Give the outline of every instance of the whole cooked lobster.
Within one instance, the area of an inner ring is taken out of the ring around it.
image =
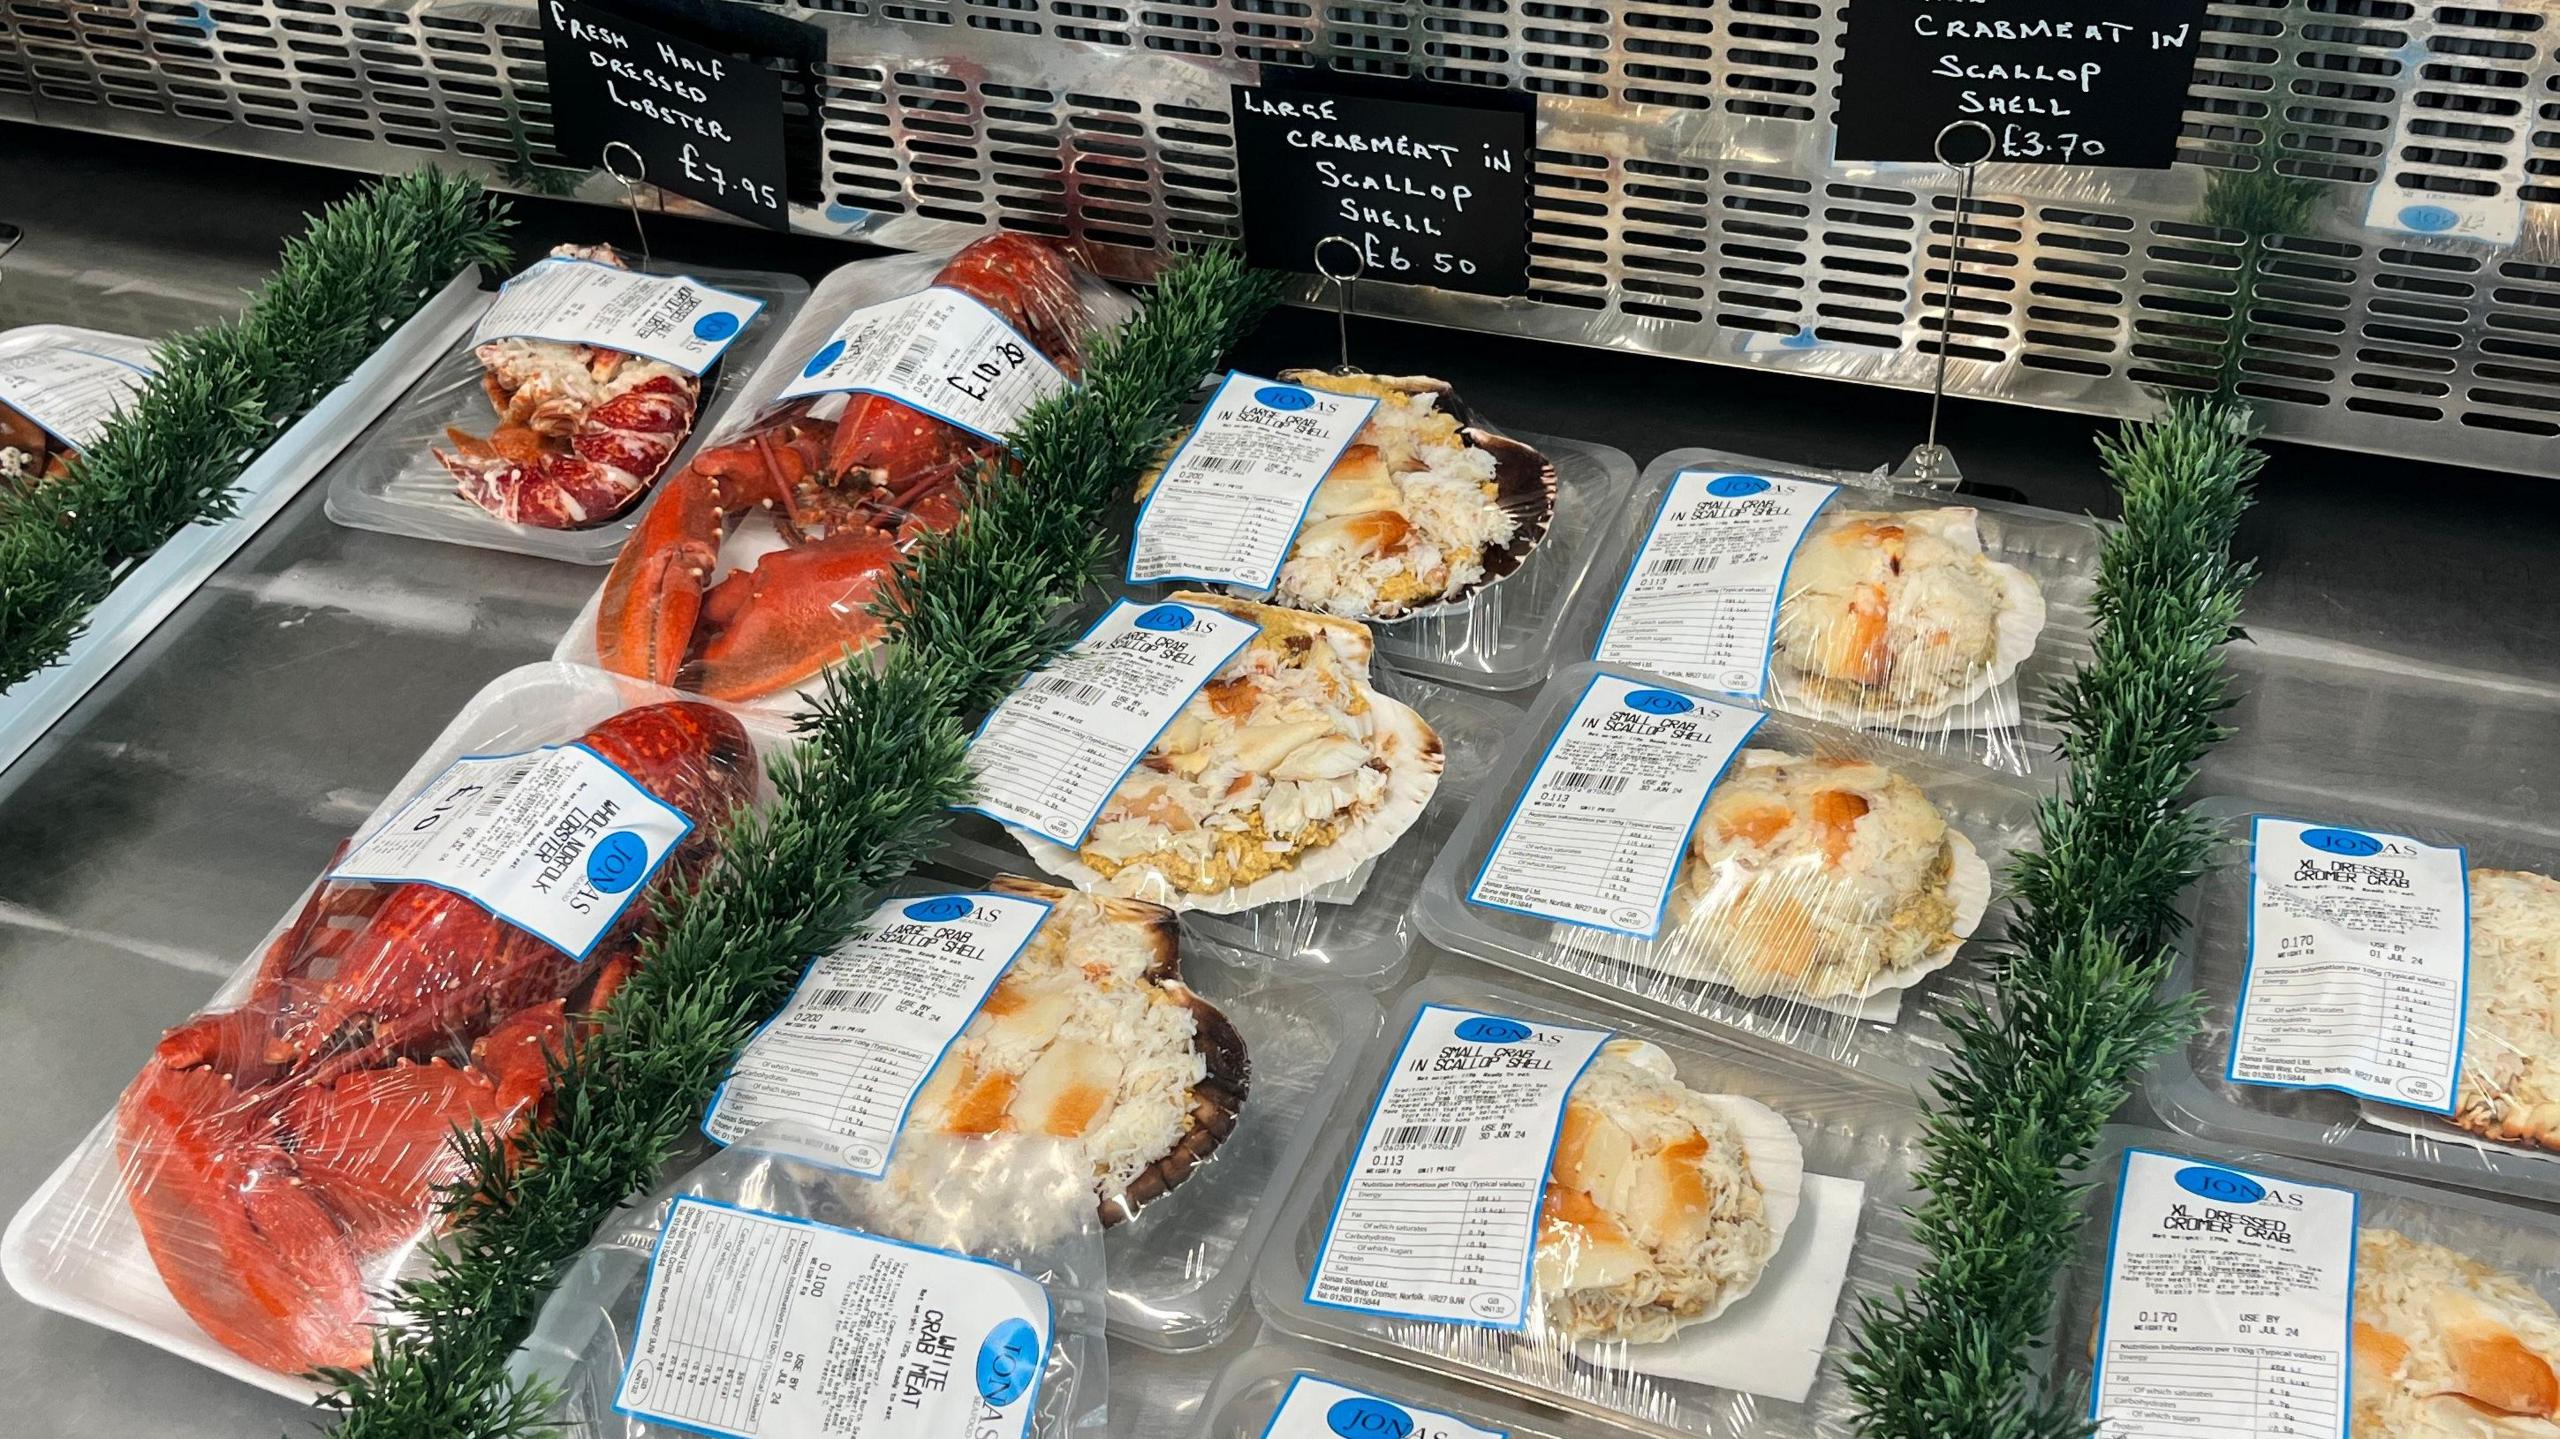
[[[644,891],[582,962],[459,895],[430,885],[334,882],[323,877],[294,921],[265,950],[245,1001],[171,1029],[123,1096],[114,1117],[123,1184],[154,1263],[176,1301],[220,1344],[280,1373],[364,1365],[371,1350],[368,1285],[430,1231],[438,1187],[460,1176],[464,1164],[451,1139],[459,1126],[511,1139],[548,1098],[551,1058],[569,1045],[573,1016],[597,1008],[630,971],[652,909]],[[714,854],[725,819],[754,794],[760,765],[736,718],[701,702],[668,702],[627,710],[596,724],[577,741],[696,822],[653,880],[660,887],[697,873]]]

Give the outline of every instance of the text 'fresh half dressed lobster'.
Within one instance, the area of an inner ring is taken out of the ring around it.
[[[216,1342],[273,1371],[364,1365],[371,1349],[369,1292],[431,1228],[436,1191],[463,1171],[451,1137],[459,1126],[511,1138],[548,1098],[548,1055],[566,1050],[574,1016],[599,1006],[629,972],[649,919],[644,892],[582,962],[457,894],[428,885],[323,881],[294,920],[264,951],[248,997],[236,1008],[202,1015],[170,1031],[120,1100],[115,1123],[123,1185],[154,1263],[176,1301]],[[590,728],[579,741],[696,823],[656,876],[658,887],[698,872],[714,854],[723,821],[755,792],[760,767],[746,732],[732,716],[699,702],[667,702],[624,711]]]
[[[606,669],[727,700],[753,699],[786,691],[876,639],[880,624],[865,611],[878,585],[919,530],[947,528],[959,517],[962,477],[998,446],[975,433],[881,395],[801,397],[773,408],[742,435],[702,453],[666,483],[617,559],[600,601],[598,655]],[[999,233],[965,246],[931,281],[983,302],[1070,377],[1077,371],[1086,320],[1067,260],[1037,239]],[[766,510],[786,547],[720,578],[719,551],[738,518]],[[817,411],[841,405],[832,420]]]

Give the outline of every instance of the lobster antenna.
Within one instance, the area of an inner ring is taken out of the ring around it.
[[[639,196],[640,187],[646,180],[645,160],[635,148],[623,141],[615,140],[603,147],[602,158],[607,172],[621,185],[634,227],[643,268],[650,260],[650,250],[642,220]],[[616,161],[617,149],[627,156],[631,171],[628,175]]]
[[[1353,287],[1365,270],[1365,256],[1359,245],[1345,236],[1335,234],[1318,241],[1313,251],[1313,259],[1319,274],[1333,284],[1337,325],[1339,360],[1335,373],[1350,374],[1356,372],[1349,357],[1348,338],[1348,320],[1353,298]],[[1349,268],[1339,272],[1327,265],[1325,257],[1328,246],[1340,245],[1351,253]]]
[[[1949,123],[1939,131],[1932,144],[1936,159],[1960,172],[1960,186],[1952,220],[1946,282],[1943,288],[1927,433],[1924,442],[1910,452],[1893,472],[1893,477],[1954,490],[1963,479],[1952,453],[1937,442],[1965,244],[1978,168],[1996,147],[1997,137],[1985,122],[1968,119]],[[1964,161],[1949,158],[1948,138],[1967,130],[1980,132],[1981,152]]]

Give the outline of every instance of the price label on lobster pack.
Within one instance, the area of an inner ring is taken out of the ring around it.
[[[1033,675],[995,708],[973,741],[968,760],[976,775],[976,812],[1069,846],[1079,845],[1106,801],[1193,695],[1259,632],[1259,625],[1216,610],[1174,603],[1149,606],[1122,601],[1059,659]]]
[[[575,257],[545,258],[507,282],[474,329],[474,344],[508,338],[536,339],[588,345],[640,355],[698,376],[721,356],[763,308],[763,301],[706,286],[688,277],[650,275]]]
[[[1051,910],[1045,901],[993,893],[961,893],[888,901],[841,947],[815,961],[785,1008],[744,1047],[706,1114],[702,1129],[714,1141],[728,1145],[769,1120],[797,1120],[833,1135],[846,1168],[875,1178],[883,1173],[916,1094],[995,984]]]
[[[2126,1153],[2113,1224],[2092,1394],[2092,1417],[2108,1439],[2173,1439],[2211,1433],[2247,1434],[2259,1439],[2342,1439],[2348,1430],[2348,1368],[2359,1198],[2352,1190],[2302,1183],[2137,1148]]]
[[[1774,627],[1791,561],[1812,522],[1838,490],[1815,482],[1710,471],[1683,471],[1672,482],[1608,615],[1594,658],[1638,667],[1724,692],[1755,698],[1764,692]]]
[[[568,745],[508,756],[467,758],[456,762],[351,851],[329,877],[340,880],[428,884],[457,893],[577,958],[584,959],[692,827],[687,815],[648,792],[622,770],[583,745]]]
[[[1044,1287],[1014,1270],[981,1259],[689,1197],[675,1200],[659,1237],[614,1408],[627,1415],[736,1439],[1002,1439],[1027,1433],[1050,1346],[1053,1316]]]
[[[1272,588],[1316,490],[1377,406],[1373,398],[1345,396],[1231,372],[1202,413],[1190,436],[1164,467],[1138,517],[1128,571],[1131,583],[1177,579],[1229,583],[1257,591]]]
[[[1310,1304],[1512,1331],[1525,1327],[1539,1212],[1567,1095],[1611,1032],[1426,1004],[1417,1015],[1371,1110],[1306,1292]]]
[[[783,389],[786,398],[846,391],[892,398],[991,440],[1000,442],[1034,403],[1069,386],[1068,378],[1026,338],[981,301],[955,289],[938,286],[852,312]]]
[[[2250,924],[2247,961],[2229,1068],[2232,1081],[2283,1087],[2329,1088],[2393,1104],[2449,1114],[2455,1109],[2467,1007],[2469,968],[2467,866],[2464,850],[2424,844],[2408,837],[2260,816],[2252,820]]]
[[[0,357],[0,404],[18,411],[73,451],[87,446],[154,376],[148,346],[99,335],[85,336],[79,344],[52,344]]]
[[[1558,730],[1507,820],[1470,893],[1471,903],[1649,939],[1657,935],[1673,879],[1711,789],[1765,716],[1748,708],[1711,703],[1604,672],[1594,677]]]
[[[1479,1427],[1442,1413],[1394,1401],[1307,1374],[1293,1377],[1261,1439],[1507,1439],[1507,1431]]]

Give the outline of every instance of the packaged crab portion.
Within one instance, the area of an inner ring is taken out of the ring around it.
[[[1476,1380],[1648,1434],[1811,1434],[1846,1413],[1846,1388],[1827,1355],[1861,1299],[1906,1282],[1906,1263],[1891,1236],[1863,1234],[1904,1202],[1917,1119],[1906,1096],[1810,1060],[1673,1031],[1562,997],[1434,978],[1416,986],[1358,1072],[1348,1101],[1302,1181],[1257,1272],[1257,1303],[1282,1330]]]
[[[1497,689],[1534,685],[1553,665],[1555,621],[1570,607],[1592,565],[1594,533],[1625,497],[1634,466],[1616,451],[1570,442],[1514,438],[1481,421],[1443,380],[1292,368],[1271,379],[1232,372],[1205,403],[1191,432],[1141,479],[1127,577],[1132,584],[1176,580],[1220,584],[1235,594],[1375,625],[1380,646],[1417,675]]]
[[[2208,870],[2184,900],[2192,923],[2170,985],[2201,995],[2205,1022],[2184,1050],[2161,1061],[2148,1088],[2163,1117],[2182,1130],[2314,1155],[2346,1151],[2361,1164],[2560,1200],[2560,889],[2560,849],[2548,835],[2468,816],[2461,822],[2376,804],[2302,814],[2220,795],[2198,805],[2223,831],[2227,861]]]
[[[2037,791],[2028,781],[1942,760],[1891,741],[1718,698],[1645,673],[1583,664],[1560,674],[1532,708],[1424,882],[1415,917],[1426,935],[1455,950],[1689,1023],[1704,1019],[1759,1034],[1914,1084],[1943,1059],[1949,1008],[1983,989],[1982,975],[1959,958],[1992,916],[1993,878],[2034,837]]]
[[[2051,709],[2052,689],[2088,652],[2088,616],[2104,529],[2086,518],[1899,488],[1861,486],[1715,451],[1683,449],[1657,459],[1619,522],[1607,565],[1615,595],[1587,612],[1577,654],[1641,668],[1790,713],[1890,735],[1912,744],[2016,774],[2045,773],[2059,735]]]
[[[1188,1432],[1197,1439],[1342,1439],[1343,1435],[1412,1436],[1435,1439],[1565,1439],[1576,1427],[1555,1413],[1543,1413],[1505,1397],[1412,1369],[1392,1369],[1345,1355],[1286,1341],[1260,1343],[1226,1366],[1203,1405],[1200,1423]]]
[[[853,262],[823,279],[704,447],[660,485],[594,600],[563,639],[555,657],[730,701],[789,708],[829,665],[876,642],[881,626],[867,610],[879,584],[919,534],[955,523],[974,467],[1001,454],[1003,437],[1035,402],[1073,383],[1090,341],[1134,312],[1128,299],[1083,271],[1064,250],[1037,238],[999,232],[944,256],[897,256]]]
[[[72,457],[93,442],[109,423],[154,377],[151,346],[144,341],[98,331],[55,325],[31,325],[0,332],[0,493],[25,489],[61,475]]]
[[[887,1175],[905,1146],[923,1139],[999,1135],[1049,1136],[1084,1159],[1097,1220],[1109,1238],[1113,1329],[1149,1347],[1188,1351],[1218,1342],[1240,1319],[1248,1261],[1268,1230],[1275,1202],[1348,1076],[1338,1058],[1377,1028],[1377,1009],[1364,995],[1334,987],[1267,983],[1245,955],[1182,935],[1169,910],[999,873],[980,888],[904,887],[845,946],[815,961],[788,1005],[742,1051],[705,1117],[704,1132],[725,1143],[776,1120],[798,1122],[827,1137],[836,1164],[869,1177]]]
[[[2111,1436],[2277,1435],[2303,1439],[2521,1439],[2553,1433],[2560,1418],[2560,1282],[2541,1215],[2494,1201],[2237,1146],[2121,1127],[2110,1131],[2088,1174],[2096,1185],[2079,1265],[2063,1285],[2061,1353],[2090,1372],[2091,1417]]]
[[[1039,1136],[918,1137],[878,1179],[838,1168],[833,1140],[801,1125],[767,1125],[608,1223],[564,1277],[514,1361],[515,1374],[559,1396],[548,1422],[570,1439],[661,1439],[704,1434],[750,1439],[1058,1439],[1104,1433],[1108,1375],[1103,1331],[1105,1255],[1082,1157],[1072,1145]]]
[[[675,267],[599,245],[565,244],[503,283],[463,338],[332,465],[326,509],[339,524],[589,564],[608,564],[637,523],[637,508],[744,383],[809,291],[797,277],[770,272]]]
[[[148,1054],[111,1115],[12,1222],[5,1250],[11,1282],[35,1301],[107,1324],[283,1392],[310,1392],[292,1375],[367,1362],[379,1291],[435,1233],[437,1189],[465,1171],[453,1132],[476,1126],[503,1140],[521,1131],[547,1103],[551,1058],[565,1053],[632,970],[653,923],[653,898],[705,869],[732,817],[759,794],[762,746],[783,742],[712,705],[676,695],[640,696],[603,674],[544,664],[502,676],[454,721],[204,1012],[171,1028]]]

